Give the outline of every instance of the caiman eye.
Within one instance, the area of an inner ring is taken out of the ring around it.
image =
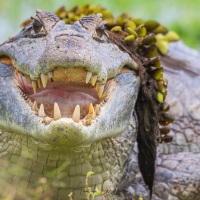
[[[104,21],[103,21],[98,25],[100,26],[96,27],[95,34],[93,36],[94,39],[98,41],[103,43],[108,41],[108,36],[105,30],[106,30],[105,26],[106,22]]]
[[[39,21],[35,20],[34,19],[32,26],[33,29],[35,33],[39,33],[42,29],[43,27],[41,23]]]
[[[105,26],[103,25],[101,26],[96,29],[96,34],[97,32],[98,37],[102,37],[102,35],[103,35],[105,30]]]

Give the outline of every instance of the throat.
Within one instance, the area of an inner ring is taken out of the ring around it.
[[[64,149],[62,148],[56,148],[48,144],[41,143],[29,137],[18,135],[13,136],[13,134],[2,132],[0,136],[9,142],[5,145],[5,149],[1,149],[1,161],[0,165],[1,169],[0,174],[0,180],[3,180],[3,183],[6,183],[8,188],[13,186],[16,190],[25,191],[30,190],[34,191],[40,188],[46,188],[48,194],[55,196],[59,195],[64,189],[67,197],[73,190],[74,199],[78,200],[82,198],[80,195],[80,190],[83,190],[83,195],[88,195],[84,193],[85,187],[94,187],[101,191],[109,191],[110,195],[116,189],[122,174],[122,169],[129,156],[123,156],[128,153],[126,148],[124,152],[119,149],[123,149],[122,139],[108,139],[86,146],[77,149],[69,148]],[[89,172],[93,172],[95,173],[87,178],[86,177]],[[43,189],[39,195],[43,196]],[[89,185],[85,185],[87,179]],[[128,151],[132,151],[130,147]]]

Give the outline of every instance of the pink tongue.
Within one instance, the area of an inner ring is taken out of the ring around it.
[[[62,118],[63,117],[71,117],[76,106],[76,105],[80,105],[81,111],[81,118],[85,117],[85,116],[88,112],[90,102],[91,103],[93,103],[93,106],[97,101],[97,99],[85,93],[76,91],[77,92],[71,92],[63,90],[53,89],[55,90],[48,90],[40,91],[42,92],[36,94],[30,95],[30,98],[37,101],[37,103],[42,104],[40,103],[44,104],[45,111],[47,115],[53,116],[53,106],[55,102],[58,104],[61,111]]]

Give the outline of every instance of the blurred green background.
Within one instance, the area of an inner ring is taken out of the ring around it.
[[[97,3],[102,5],[114,13],[115,16],[117,16],[123,12],[127,12],[137,18],[141,18],[145,20],[154,19],[158,21],[162,24],[168,27],[169,29],[174,30],[179,34],[185,43],[191,47],[195,48],[200,50],[200,0],[133,0],[69,0],[0,0],[0,43],[7,39],[10,36],[17,33],[20,29],[19,26],[23,21],[27,19],[31,16],[35,14],[35,10],[38,8],[48,11],[54,11],[63,5],[65,5],[67,9],[71,8],[72,6],[89,3],[96,5]]]

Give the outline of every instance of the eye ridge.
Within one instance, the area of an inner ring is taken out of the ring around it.
[[[39,33],[42,29],[43,25],[37,20],[34,19],[33,21],[32,28],[33,29],[35,33]]]

